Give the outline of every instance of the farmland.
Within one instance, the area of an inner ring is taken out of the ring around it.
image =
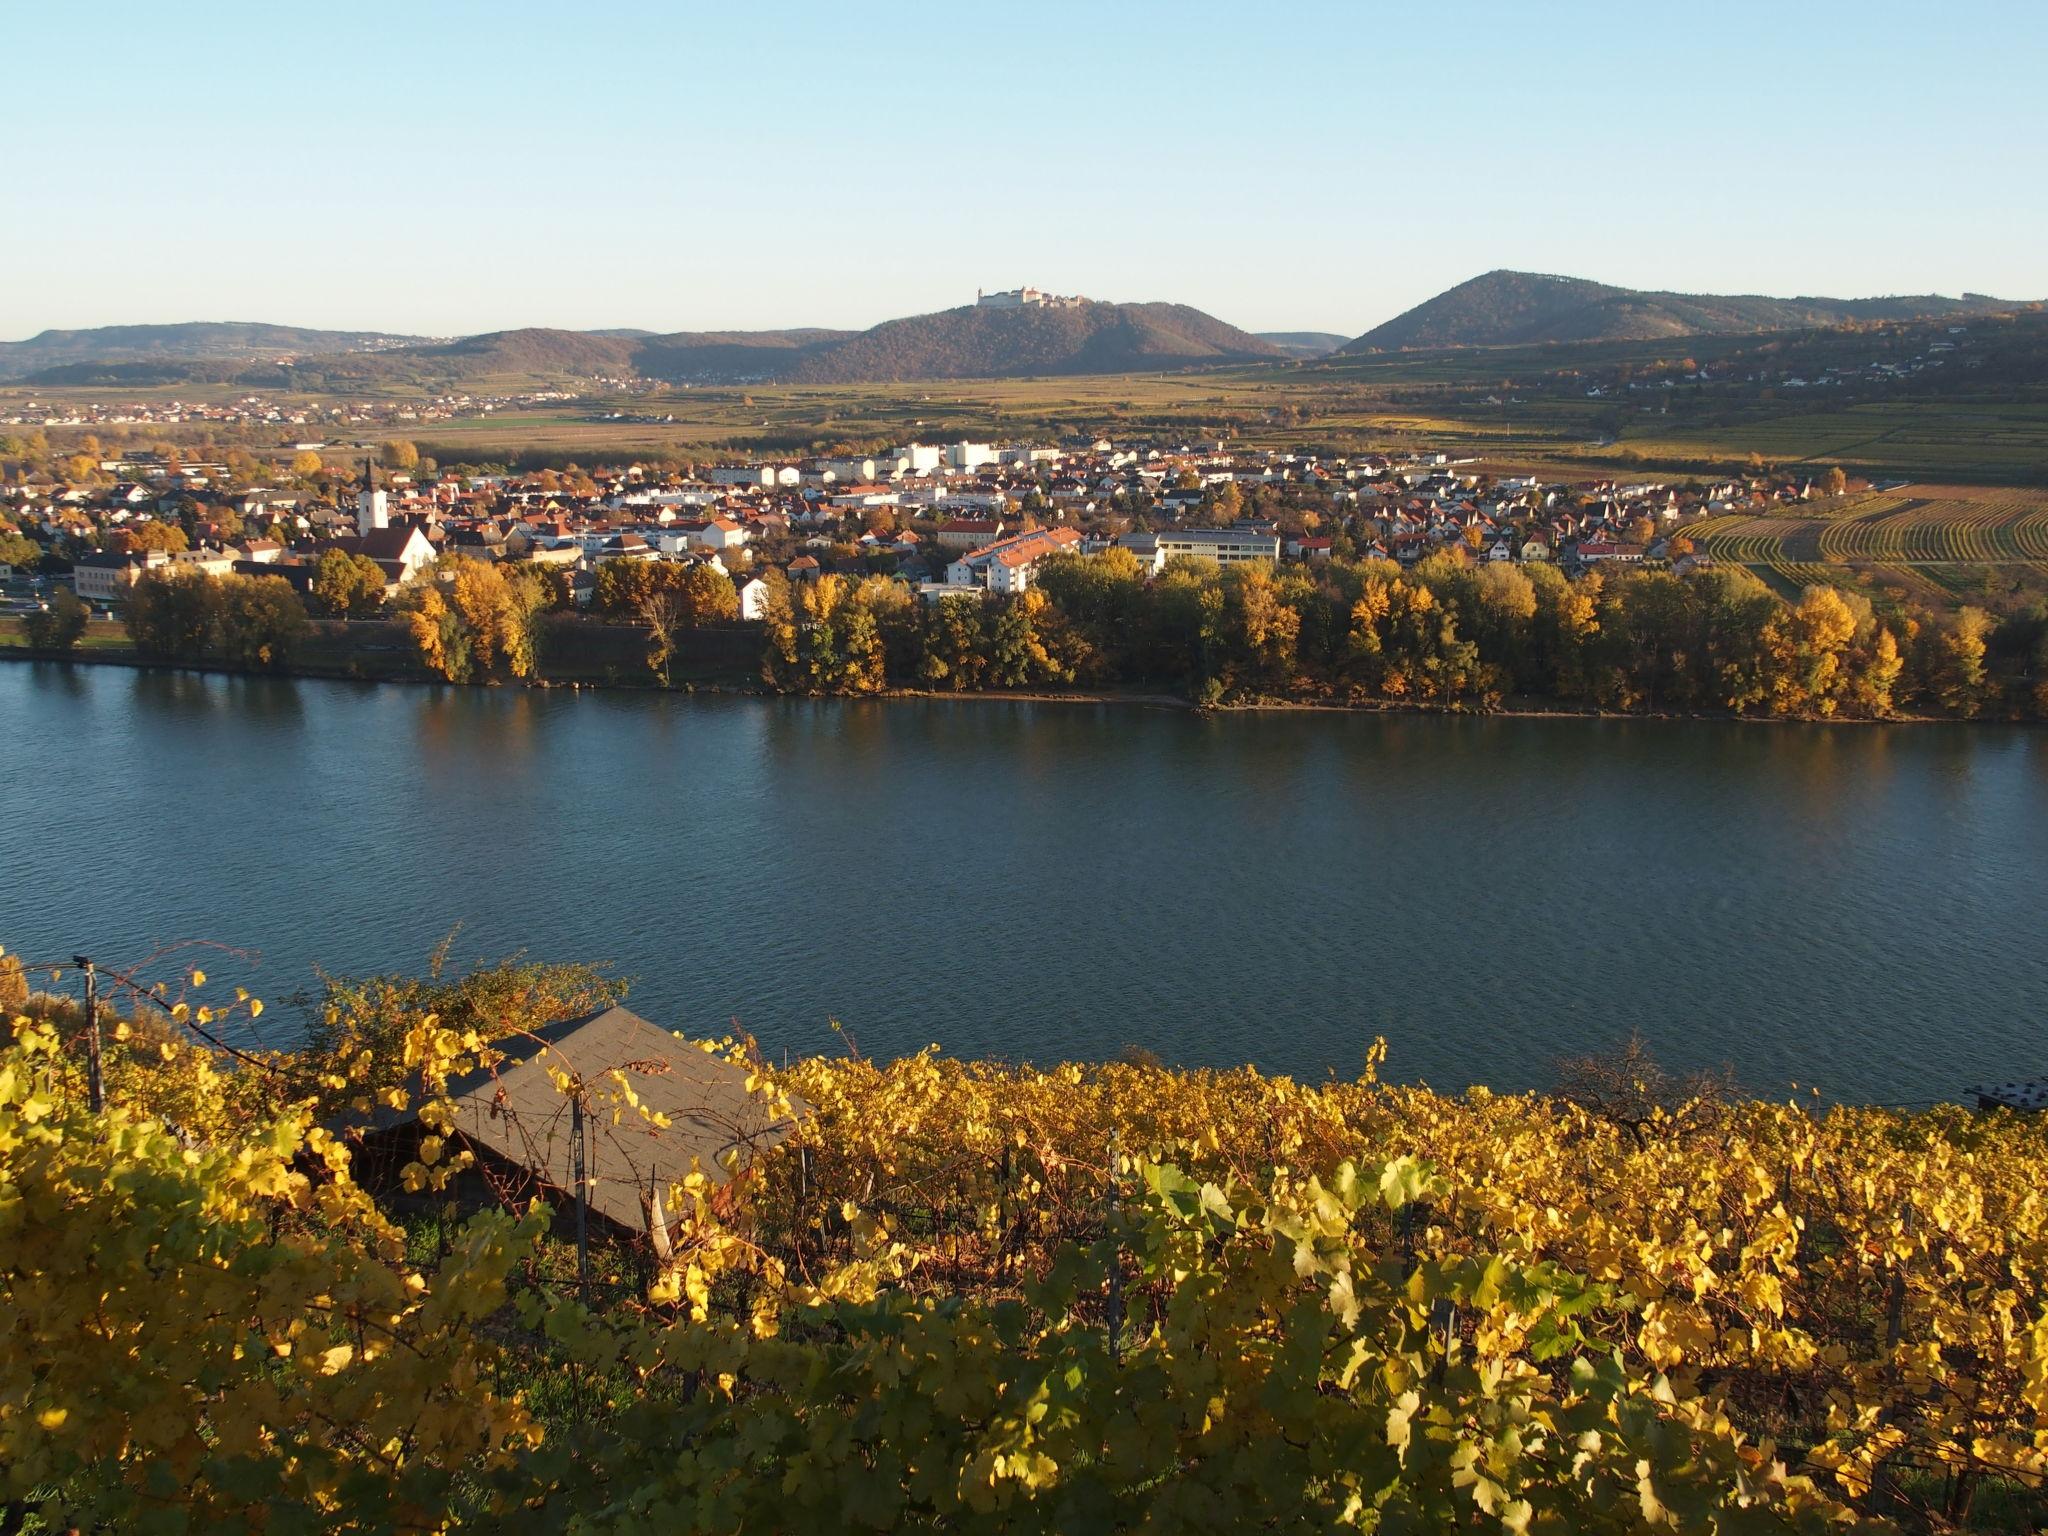
[[[1719,560],[1746,566],[1788,595],[1807,585],[1824,584],[1891,593],[1925,602],[1996,603],[2048,591],[2048,492],[1915,483],[1815,504],[1807,511],[1712,517],[1685,530],[1696,546]]]

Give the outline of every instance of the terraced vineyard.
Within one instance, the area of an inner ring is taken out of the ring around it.
[[[1716,516],[1685,530],[1696,545],[1719,560],[1746,565],[1781,592],[1821,583],[1858,588],[1871,581],[1926,602],[1984,602],[2006,594],[2048,587],[2048,491],[1917,484],[1818,504],[1811,510]]]

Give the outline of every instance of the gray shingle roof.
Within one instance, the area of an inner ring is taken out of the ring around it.
[[[447,1096],[456,1105],[455,1132],[565,1192],[573,1189],[572,1104],[550,1073],[570,1073],[585,1083],[588,1196],[591,1209],[632,1230],[645,1226],[643,1201],[651,1186],[680,1180],[695,1167],[717,1183],[728,1178],[723,1155],[738,1150],[742,1158],[784,1140],[794,1122],[773,1117],[762,1099],[746,1090],[747,1071],[665,1032],[621,1005],[494,1042],[504,1059],[448,1083]],[[417,1112],[385,1110],[369,1126],[373,1133],[412,1123]],[[621,1083],[639,1099],[640,1109],[628,1105]],[[650,1122],[649,1112],[668,1117],[666,1127]]]

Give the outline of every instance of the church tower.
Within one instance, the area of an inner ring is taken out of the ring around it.
[[[388,510],[387,493],[377,486],[374,460],[366,456],[364,487],[358,496],[357,517],[358,534],[366,536],[374,530],[380,530],[388,527]]]

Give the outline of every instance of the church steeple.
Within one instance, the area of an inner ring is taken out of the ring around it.
[[[386,493],[377,488],[375,458],[366,454],[364,484],[358,496],[357,528],[360,536],[388,526],[388,503]]]

